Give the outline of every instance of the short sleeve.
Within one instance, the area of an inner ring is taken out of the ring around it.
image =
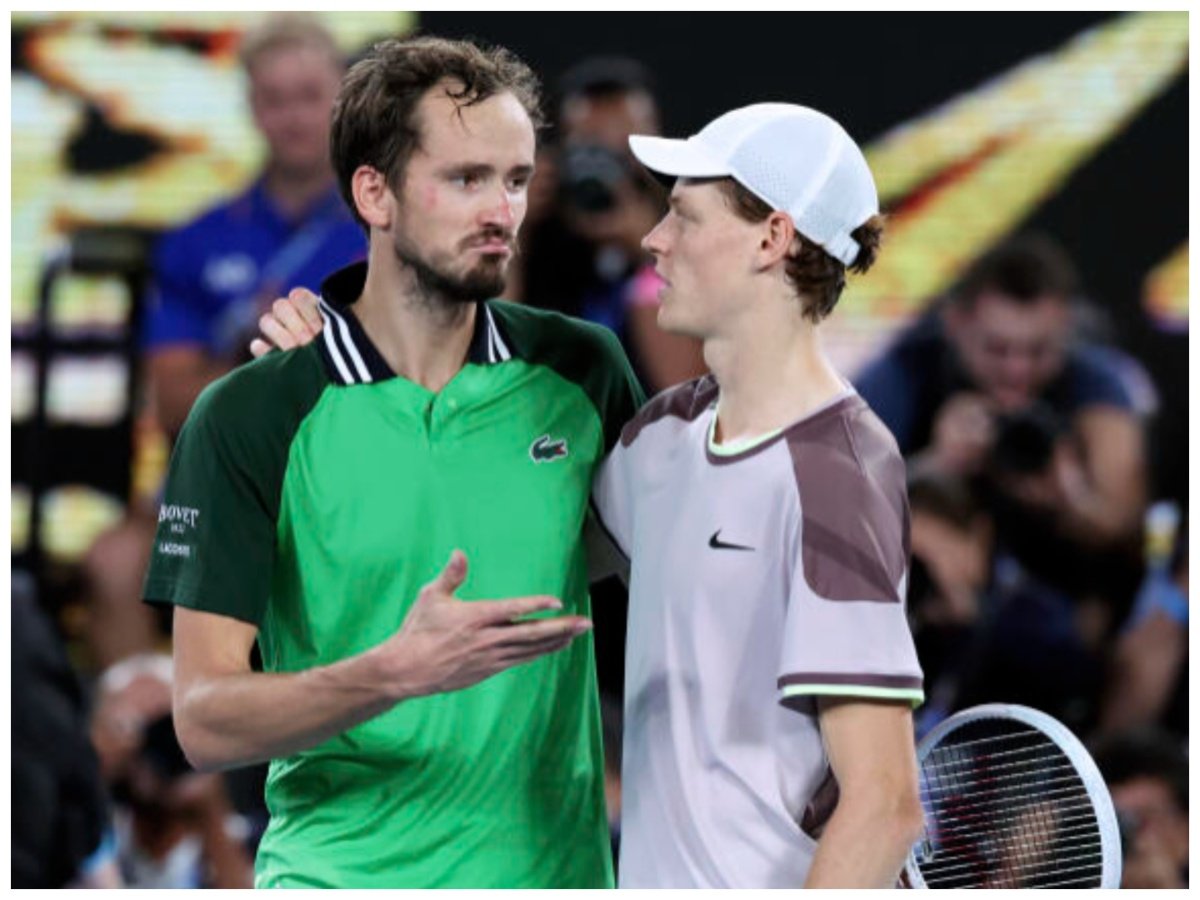
[[[1134,383],[1148,379],[1138,363],[1115,349],[1098,346],[1082,346],[1076,351],[1067,368],[1067,375],[1071,390],[1071,405],[1077,409],[1099,406],[1105,406],[1131,412],[1136,408],[1127,382]]]
[[[777,685],[781,703],[810,709],[812,696],[831,695],[906,701],[916,706],[923,702],[922,675],[906,614],[905,598],[909,552],[908,515],[903,462],[879,421],[868,412],[862,411],[789,444],[797,476],[798,511],[786,569],[790,577]]]
[[[801,573],[796,573],[788,600],[778,679],[779,700],[786,705],[806,709],[806,701],[818,695],[846,696],[907,701],[915,707],[923,703],[922,675],[903,602],[867,600],[832,600],[819,596],[806,585]]]
[[[234,379],[238,371],[205,388],[180,434],[171,459],[143,596],[148,602],[167,603],[224,615],[260,625],[267,605],[275,558],[276,520],[287,444],[290,437],[272,433],[269,422],[251,417],[246,393]]]

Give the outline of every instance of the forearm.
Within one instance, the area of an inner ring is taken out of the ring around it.
[[[895,886],[905,859],[912,845],[919,838],[921,829],[919,814],[899,803],[888,805],[884,803],[848,803],[843,796],[821,837],[805,884],[805,888],[890,888]]]
[[[382,689],[385,683],[372,650],[330,665],[287,674],[247,672],[196,678],[184,689],[176,690],[175,719],[180,741],[193,765],[202,770],[233,768],[290,755],[316,745],[391,708],[401,698]]]
[[[1132,535],[1141,519],[1143,503],[1139,492],[1138,496],[1110,496],[1090,485],[1076,489],[1068,496],[1062,508],[1062,529],[1077,539],[1093,545],[1103,545],[1122,540]]]

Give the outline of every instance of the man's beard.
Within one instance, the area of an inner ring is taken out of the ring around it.
[[[412,271],[418,293],[429,302],[436,305],[452,305],[476,303],[499,296],[505,288],[505,265],[501,262],[481,262],[463,275],[455,275],[442,270],[422,257],[411,243],[397,235],[394,244],[394,250],[397,261]]]

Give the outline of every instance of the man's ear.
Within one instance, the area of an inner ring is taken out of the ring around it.
[[[391,226],[395,211],[396,198],[392,192],[383,173],[367,165],[361,165],[353,173],[351,187],[356,208],[359,214],[368,225],[375,228],[386,229]]]
[[[760,223],[761,229],[757,255],[760,266],[764,269],[771,267],[799,250],[801,238],[796,231],[790,216],[780,211],[774,211]]]

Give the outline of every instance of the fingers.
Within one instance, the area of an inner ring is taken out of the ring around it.
[[[536,595],[511,599],[474,601],[469,604],[471,609],[478,615],[484,624],[508,625],[514,620],[533,613],[546,610],[561,610],[562,604],[556,597],[545,595]]]
[[[503,652],[497,659],[507,667],[513,667],[565,649],[570,645],[577,635],[572,634],[567,636],[526,645]]]
[[[299,346],[301,342],[280,322],[272,312],[262,315],[259,319],[258,323],[260,331],[274,346],[282,350],[289,350]]]
[[[271,313],[278,321],[294,338],[298,344],[306,344],[316,337],[317,330],[313,329],[292,301],[287,299],[278,299],[272,304]]]
[[[260,338],[255,338],[250,342],[249,349],[253,357],[258,358],[264,355],[274,349],[272,345]]]
[[[591,623],[587,618],[579,616],[563,616],[500,626],[496,630],[495,646],[521,648],[548,641],[569,640],[591,629]]]
[[[452,553],[446,565],[440,573],[425,587],[424,591],[430,591],[441,594],[452,595],[461,585],[465,581],[467,570],[467,560],[462,551],[455,549]]]
[[[325,325],[319,309],[317,296],[305,288],[294,288],[289,293],[288,298],[294,306],[299,315],[304,321],[312,332],[319,333]]]

